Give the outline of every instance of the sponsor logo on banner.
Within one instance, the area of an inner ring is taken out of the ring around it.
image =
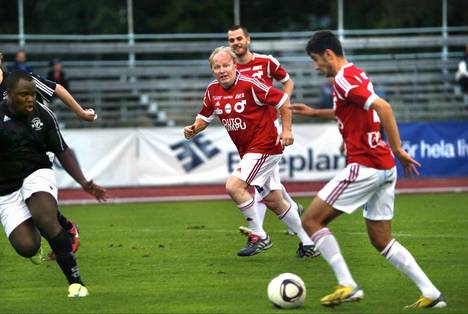
[[[182,163],[183,169],[188,173],[194,170],[200,166],[205,162],[205,159],[211,159],[220,153],[220,151],[217,147],[213,147],[213,143],[208,139],[205,138],[203,133],[197,135],[189,141],[180,141],[174,144],[170,145],[171,150],[178,151],[176,157],[178,161]]]

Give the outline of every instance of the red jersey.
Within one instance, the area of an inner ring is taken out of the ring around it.
[[[284,68],[280,65],[279,61],[270,55],[266,55],[254,53],[253,54],[252,60],[246,64],[237,64],[236,67],[241,74],[264,81],[268,86],[273,86],[273,79],[283,83],[289,80],[289,75]],[[271,107],[269,111],[273,120],[277,120],[277,111]]]
[[[333,97],[335,113],[340,131],[346,146],[347,156],[347,164],[356,163],[369,167],[380,169],[387,169],[392,168],[395,164],[393,156],[389,147],[381,138],[381,125],[380,120],[376,112],[369,107],[378,96],[374,92],[372,84],[364,72],[356,67],[351,62],[340,69],[335,78],[333,86]]]
[[[267,113],[269,106],[273,107],[280,108],[286,100],[288,96],[280,90],[265,84],[255,79],[244,76],[238,73],[234,84],[228,89],[224,89],[218,81],[214,80],[208,87],[205,93],[203,107],[197,117],[209,123],[217,116],[223,124],[242,158],[244,154],[249,153],[276,154],[281,154],[283,150],[281,144],[277,142],[278,133],[273,121]]]

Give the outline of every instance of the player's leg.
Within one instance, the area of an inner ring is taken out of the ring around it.
[[[40,248],[41,242],[41,237],[38,231],[35,227],[33,223],[31,217],[21,223],[9,234],[8,238],[12,246],[16,251],[19,255],[27,258],[31,258],[36,255]]]
[[[50,246],[57,256],[56,260],[67,279],[70,284],[69,289],[69,297],[78,297],[87,296],[88,292],[82,283],[79,268],[72,250],[71,240],[68,234],[60,225],[57,218],[57,212],[58,208],[57,201],[57,189],[55,185],[55,177],[52,169],[41,169],[34,172],[23,181],[22,194],[31,215],[34,225],[38,228],[40,233],[48,242]]]
[[[263,199],[258,191],[255,188],[254,202],[255,200],[254,206],[258,216],[258,218],[261,224],[263,224],[265,217],[266,212],[267,210],[267,206],[264,204]]]
[[[228,179],[226,183],[226,191],[230,196],[232,200],[236,203],[241,212],[244,216],[250,228],[254,234],[264,237],[266,234],[259,219],[256,210],[255,212],[254,201],[248,190],[248,184],[241,179],[235,176],[231,175]]]
[[[30,258],[33,263],[38,264],[42,262],[41,237],[39,232],[35,227],[31,219],[31,215],[22,197],[21,189],[7,195],[0,196],[0,217],[5,232],[12,246],[19,255],[28,258]]]
[[[422,297],[409,307],[445,307],[446,303],[441,293],[433,284],[420,267],[412,255],[406,248],[393,238],[391,231],[391,219],[393,218],[394,192],[396,181],[396,168],[390,170],[384,171],[386,182],[368,202],[365,207],[364,215],[369,236],[370,241],[375,248],[396,268],[411,279],[421,291]]]
[[[292,199],[292,198],[287,191],[283,184],[281,184],[281,191],[284,199],[290,204],[291,204],[291,209],[297,212],[300,217],[302,215],[303,209],[301,205]],[[287,234],[291,235],[295,235],[296,233],[295,231],[289,228],[288,227]],[[278,167],[278,175],[279,173],[279,165]]]
[[[305,212],[302,218],[303,227],[315,243],[316,247],[333,270],[337,279],[338,285],[337,289],[332,293],[323,297],[320,301],[322,305],[331,306],[350,301],[354,301],[362,299],[364,294],[353,278],[346,263],[336,239],[327,226],[331,221],[344,212],[350,214],[362,205],[371,197],[373,188],[377,185],[378,171],[369,168],[361,169],[361,165],[351,164],[344,169],[321,189],[308,208]]]
[[[77,225],[66,217],[58,210],[57,213],[57,218],[61,227],[68,233],[71,239],[72,243],[72,249],[73,253],[77,253],[80,243],[79,230]],[[53,250],[49,253],[48,258],[51,261],[56,259],[56,255],[54,251]]]
[[[342,254],[338,243],[334,235],[327,227],[328,223],[338,216],[342,213],[323,201],[319,197],[315,197],[311,204],[305,212],[302,219],[304,228],[311,236],[317,249],[333,270],[337,280],[338,286],[334,292],[321,298],[320,303],[325,306],[333,306],[344,302],[355,301],[362,299],[364,294],[353,278],[350,272],[347,264]]]
[[[262,225],[259,220],[254,207],[254,201],[248,190],[248,184],[241,179],[231,174],[226,183],[226,191],[237,205],[246,219],[251,232],[248,236],[247,245],[238,252],[238,256],[250,256],[255,255],[271,247],[272,245],[270,238],[263,229]]]
[[[72,245],[68,233],[60,226],[56,217],[57,213],[57,203],[55,198],[50,194],[46,192],[35,192],[26,201],[26,202],[31,213],[34,224],[39,230],[41,234],[48,242],[52,249],[56,254],[56,260],[67,279],[70,285],[69,290],[69,296],[86,296],[87,290],[82,282],[80,273],[75,256],[72,251]],[[78,292],[72,291],[78,289]],[[78,293],[77,295],[73,294]]]
[[[412,280],[421,292],[422,296],[413,304],[407,307],[445,307],[446,303],[442,294],[433,284],[418,264],[410,252],[402,245],[391,236],[391,221],[373,221],[366,218],[366,224],[370,240],[372,244],[393,266]]]
[[[300,238],[300,245],[297,254],[300,257],[312,257],[320,255],[315,250],[315,245],[302,226],[301,219],[297,210],[297,204],[288,202],[284,199],[282,188],[283,186],[280,181],[279,172],[273,170],[261,189],[261,193],[264,202],[290,230]]]

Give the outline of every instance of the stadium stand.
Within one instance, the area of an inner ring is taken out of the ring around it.
[[[66,128],[97,127],[121,127],[183,125],[192,121],[201,104],[204,90],[212,78],[206,59],[214,47],[226,45],[225,34],[180,34],[176,35],[136,35],[136,44],[130,45],[124,41],[125,36],[73,36],[31,35],[27,37],[25,49],[36,73],[45,75],[50,56],[62,58],[70,83],[70,90],[83,106],[95,108],[100,116],[99,120],[92,124],[78,121],[63,105],[55,104],[53,108]],[[375,31],[350,32],[343,42],[349,60],[357,62],[377,84],[394,107],[395,115],[399,121],[468,119],[468,112],[464,106],[462,96],[454,92],[454,73],[462,53],[462,48],[468,41],[468,28],[454,29],[450,36],[444,38],[438,28],[413,30],[396,30],[392,32]],[[324,79],[311,70],[312,64],[303,51],[309,32],[292,33],[253,33],[251,37],[256,38],[253,50],[272,53],[278,58],[295,80],[295,92],[293,100],[304,102],[312,105],[318,102],[320,89]],[[6,61],[11,61],[11,55],[20,48],[11,38],[0,35],[2,50],[8,56]],[[135,54],[137,62],[132,63],[128,61],[129,54]],[[444,47],[452,52],[444,53]]]

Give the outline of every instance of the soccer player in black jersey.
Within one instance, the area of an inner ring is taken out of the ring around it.
[[[105,201],[107,196],[106,190],[93,182],[85,178],[74,155],[68,147],[61,134],[55,117],[51,111],[45,106],[36,102],[36,86],[32,76],[24,71],[11,72],[7,80],[7,99],[0,102],[0,170],[0,216],[3,227],[11,244],[18,254],[25,257],[33,257],[40,248],[41,235],[47,240],[56,255],[56,260],[69,282],[68,297],[83,297],[88,295],[88,291],[82,281],[69,236],[65,230],[61,227],[57,218],[57,190],[51,162],[46,153],[53,152],[64,168],[81,186],[85,191],[92,195],[99,201]]]
[[[77,115],[79,119],[87,121],[94,121],[97,117],[93,109],[83,109],[81,106],[67,90],[61,85],[43,78],[38,75],[31,73],[36,84],[36,102],[47,106],[55,95],[72,110]],[[67,231],[72,241],[72,245],[73,253],[76,253],[80,244],[79,231],[77,225],[66,217],[59,211],[57,213],[57,217],[61,226]],[[3,60],[3,55],[0,51],[0,100],[6,99],[7,88],[6,87],[6,81],[9,73],[2,68]],[[38,264],[42,259],[42,249],[37,256],[30,260]],[[48,260],[55,260],[56,255],[53,251],[48,254]]]

